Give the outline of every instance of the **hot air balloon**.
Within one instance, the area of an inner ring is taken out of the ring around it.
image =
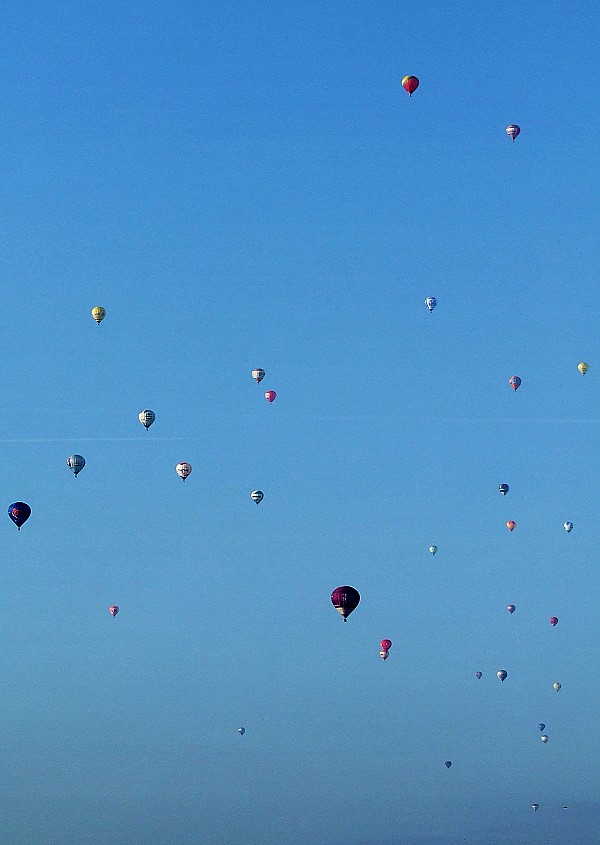
[[[564,530],[568,533],[572,532],[573,527],[573,523],[568,521],[563,524],[563,525]]]
[[[496,674],[500,681],[503,683],[506,678],[508,673],[504,670],[499,670]]]
[[[432,312],[436,306],[437,305],[437,301],[435,297],[428,296],[425,300],[425,303],[429,311]]]
[[[238,728],[238,733],[243,736],[245,733],[245,726],[244,728],[243,726]]]
[[[512,520],[508,520],[506,524],[508,530],[512,532],[516,526],[516,522]]]
[[[345,623],[347,618],[358,606],[360,599],[360,594],[356,589],[350,586],[340,586],[333,591],[331,595],[331,601],[334,606],[342,616]]]
[[[266,400],[270,403],[274,402],[275,399],[277,395],[275,391],[273,390],[267,390],[264,395]]]
[[[543,734],[540,738],[543,743],[547,743],[549,738],[548,735]]]
[[[263,380],[265,376],[265,372],[262,368],[257,368],[252,370],[251,374],[253,379],[259,384]]]
[[[481,678],[483,673],[481,671],[477,671],[474,673],[476,678],[479,679]]]
[[[139,413],[138,418],[140,423],[148,430],[150,426],[154,423],[155,419],[155,414],[152,410],[146,409]]]
[[[518,389],[522,382],[520,377],[516,376],[511,376],[509,380],[509,383],[515,392]]]
[[[511,614],[513,614],[515,612],[516,608],[516,606],[512,604],[508,604],[506,610]]]
[[[76,478],[78,474],[85,466],[85,460],[83,456],[77,454],[73,454],[66,459],[66,463],[69,468],[74,474]]]
[[[519,135],[521,130],[519,126],[515,124],[511,124],[506,127],[506,132],[509,136],[514,143],[515,138]]]
[[[392,641],[389,639],[383,639],[380,644],[381,645],[381,649],[385,651],[389,651],[391,649],[392,645]]]
[[[553,688],[558,692],[561,688],[561,686],[562,686],[560,682],[556,682],[553,684]]]
[[[409,94],[409,96],[412,96],[412,93],[418,88],[419,84],[419,79],[415,76],[406,75],[402,80],[402,85]]]
[[[119,611],[119,607],[115,605],[111,605],[109,608],[109,611],[113,618],[117,615]]]
[[[176,467],[176,471],[183,481],[190,475],[192,471],[192,467],[189,463],[185,462],[179,462]]]
[[[445,765],[448,769],[449,768],[452,766],[452,762],[448,760],[446,762],[445,760]]]
[[[382,660],[387,660],[389,655],[387,650],[381,649],[379,654]]]
[[[558,618],[554,616],[551,616],[549,620],[551,625],[554,627],[555,626],[558,624]]]
[[[10,505],[8,509],[8,515],[20,531],[22,525],[27,521],[31,514],[31,509],[29,505],[23,502],[15,502]]]
[[[582,375],[585,375],[589,369],[589,365],[585,362],[580,362],[578,365],[578,369]]]
[[[259,490],[255,490],[251,492],[250,496],[253,501],[258,505],[259,505],[262,500],[263,500],[264,496],[263,492]]]
[[[93,318],[97,323],[99,325],[106,316],[106,311],[103,307],[95,306],[91,311]]]
[[[509,491],[509,485],[504,483],[499,485],[499,491],[503,496],[507,494]]]
[[[544,723],[539,723],[538,726],[539,730],[543,732],[546,726]]]
[[[433,555],[435,555],[438,550],[438,547],[434,545],[431,545],[428,549],[429,552]]]
[[[535,803],[531,805],[531,809],[536,813],[539,807],[539,806],[537,803]]]

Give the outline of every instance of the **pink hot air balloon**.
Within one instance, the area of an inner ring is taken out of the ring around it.
[[[508,604],[506,610],[511,614],[513,614],[515,612],[516,608],[516,606],[512,604]]]
[[[119,607],[115,605],[111,605],[109,608],[109,611],[113,618],[117,615],[119,611]]]
[[[270,403],[274,402],[275,399],[277,395],[275,391],[273,390],[267,390],[264,395],[266,400]]]
[[[508,520],[510,521],[507,521],[506,526],[508,529],[508,530],[512,532],[516,526],[516,522],[512,520]]]
[[[557,625],[559,620],[558,619],[557,617],[553,616],[549,619],[550,623],[553,627]]]

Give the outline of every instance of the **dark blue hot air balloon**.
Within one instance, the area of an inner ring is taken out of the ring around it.
[[[538,727],[540,731],[544,731],[545,727],[546,727],[544,723],[540,723],[538,726]]]
[[[31,514],[31,510],[30,506],[23,502],[13,502],[8,509],[8,515],[20,531],[22,525],[27,521]]]

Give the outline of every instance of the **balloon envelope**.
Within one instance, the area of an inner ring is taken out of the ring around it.
[[[547,743],[549,738],[548,736],[544,734],[540,738],[543,743]]]
[[[573,523],[571,522],[565,522],[563,525],[564,530],[568,533],[572,532],[573,527]]]
[[[266,391],[264,395],[266,400],[270,403],[274,402],[275,399],[277,395],[275,391],[273,390],[268,390],[270,391]]]
[[[509,485],[507,484],[500,484],[499,487],[499,491],[502,495],[506,495],[509,491]]]
[[[535,812],[538,810],[539,806],[537,803],[531,805],[532,810]]]
[[[482,676],[482,672],[480,671],[476,671],[475,673],[475,677],[478,679],[480,679]]]
[[[429,552],[433,555],[435,555],[438,550],[438,547],[434,545],[431,545],[428,549]]]
[[[445,760],[445,765],[448,769],[449,768],[452,766],[452,762],[448,760],[446,762]]]
[[[115,605],[113,605],[109,607],[109,611],[113,618],[117,615],[119,611],[119,607]]]
[[[85,459],[80,455],[75,454],[70,456],[66,460],[66,464],[72,471],[76,477],[81,470],[85,467]]]
[[[497,676],[502,683],[507,678],[507,674],[506,670],[500,670],[497,672]]]
[[[508,520],[506,524],[508,530],[512,532],[516,526],[516,522],[512,520]]]
[[[412,96],[412,93],[418,88],[419,84],[419,80],[416,76],[406,75],[402,80],[402,85],[409,94],[409,96]]]
[[[95,306],[91,311],[94,320],[95,320],[99,325],[106,316],[106,312],[104,308],[99,306]]]
[[[141,424],[148,430],[155,420],[155,414],[152,410],[146,409],[139,413],[138,418]]]
[[[383,650],[388,651],[391,649],[392,645],[392,641],[389,639],[382,639],[381,643],[380,643],[382,651]]]
[[[511,124],[506,127],[506,132],[514,143],[515,138],[519,135],[521,130],[519,126],[515,124]]]
[[[238,728],[238,732],[240,735],[244,735],[245,733],[245,727],[241,726],[243,727]]]
[[[342,616],[345,623],[347,618],[359,604],[360,599],[360,595],[356,589],[350,586],[340,586],[333,591],[331,595],[331,601],[334,606]]]
[[[522,382],[520,377],[516,376],[511,376],[510,380],[509,378],[509,383],[515,392],[518,389]]]
[[[250,496],[253,501],[258,505],[263,500],[264,496],[263,492],[259,490],[255,490],[251,492]]]
[[[553,627],[557,625],[559,620],[558,619],[557,617],[553,616],[549,619],[550,623]]]
[[[544,731],[544,730],[546,726],[544,723],[540,723],[539,722],[538,727],[540,731]]]
[[[253,379],[258,383],[259,383],[263,380],[265,376],[265,372],[262,368],[257,368],[252,370],[251,374]]]
[[[553,688],[557,691],[558,691],[561,689],[561,685],[558,681],[553,684]]]
[[[585,375],[589,369],[589,365],[585,362],[580,362],[578,365],[578,369],[582,375]]]
[[[189,475],[190,475],[192,471],[192,467],[189,463],[185,462],[181,462],[177,464],[176,469],[177,474],[181,477],[184,482]]]
[[[429,311],[432,312],[436,306],[437,305],[437,301],[435,297],[428,296],[425,300],[425,303]]]
[[[512,614],[515,612],[516,608],[516,606],[512,604],[508,604],[506,609],[507,609],[510,614]]]
[[[13,502],[8,509],[8,515],[20,531],[22,525],[27,521],[31,514],[31,508],[25,502]]]

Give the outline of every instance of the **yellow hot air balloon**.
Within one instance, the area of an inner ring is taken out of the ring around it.
[[[589,369],[589,365],[588,364],[584,362],[580,362],[578,365],[578,369],[582,375],[585,375]]]
[[[100,324],[106,315],[106,311],[103,307],[99,306],[95,306],[91,311],[94,320],[99,324]]]

